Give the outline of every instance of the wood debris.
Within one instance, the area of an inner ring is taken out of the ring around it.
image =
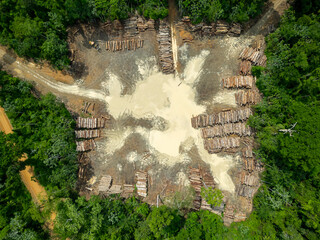
[[[234,222],[238,222],[245,221],[247,217],[246,214],[247,213],[241,212],[237,212],[236,214],[235,212],[234,221]]]
[[[124,184],[123,187],[123,192],[129,194],[133,193],[134,191],[134,185],[130,184]]]
[[[112,185],[109,190],[108,193],[111,194],[117,194],[122,193],[122,186],[117,184],[112,184]]]
[[[148,174],[147,172],[139,171],[135,173],[136,178],[136,182],[137,192],[138,195],[143,197],[147,197],[148,183]]]
[[[106,50],[109,51],[115,52],[115,51],[134,50],[135,50],[139,48],[143,48],[144,41],[145,40],[132,38],[132,39],[121,40],[107,41],[106,44]]]
[[[247,60],[243,60],[242,62],[241,60],[240,67],[240,74],[243,75],[249,75],[253,74],[251,72],[252,66],[251,62]]]
[[[224,88],[246,88],[251,89],[256,81],[255,77],[251,76],[232,76],[234,77],[230,77],[223,79],[222,80],[222,84]]]
[[[83,152],[93,150],[95,149],[96,145],[94,141],[95,140],[89,139],[91,140],[79,141],[81,142],[76,142],[77,148],[76,146],[76,151],[81,152]]]
[[[129,37],[133,37],[139,33],[138,31],[137,22],[137,17],[135,16],[130,18],[129,18],[125,20],[124,24],[125,36]]]
[[[196,168],[190,168],[189,171],[189,180],[191,185],[195,191],[195,197],[193,203],[195,209],[200,209],[201,205],[201,194],[202,180],[200,172],[200,169]]]
[[[251,127],[247,126],[246,123],[242,122],[237,122],[239,123],[229,123],[222,125],[217,125],[207,128],[202,128],[202,137],[204,138],[208,138],[221,137],[229,135],[234,134],[241,136],[251,136],[252,132]]]
[[[158,41],[159,45],[159,53],[160,63],[161,69],[163,73],[169,74],[174,72],[174,66],[172,48],[171,40],[170,29],[166,22],[162,20],[160,20],[159,32],[157,36]]]
[[[241,25],[238,23],[233,23],[229,31],[229,33],[230,33],[235,36],[239,36],[241,33],[241,29],[242,31]]]
[[[257,104],[261,99],[261,97],[258,91],[249,90],[247,91],[240,91],[236,93],[235,94],[236,103],[241,106],[244,106],[248,104]]]
[[[220,138],[206,138],[204,141],[204,148],[210,153],[216,153],[222,150],[223,149],[227,149],[236,148],[240,146],[240,137],[224,137]]]
[[[247,60],[252,62],[253,65],[265,66],[266,65],[266,61],[267,59],[262,49],[253,48],[251,47],[247,47],[241,52],[239,58],[243,60]]]
[[[245,121],[252,115],[252,111],[251,108],[246,107],[248,108],[243,108],[234,110],[230,110],[212,114],[209,115],[205,114],[199,115],[191,118],[191,123],[193,128],[200,128],[217,125],[218,124],[223,124],[241,122]]]
[[[86,138],[84,139],[92,138],[96,138],[100,137],[101,131],[97,129],[92,129],[94,130],[77,130],[75,131],[76,137],[77,138]]]
[[[224,34],[228,33],[229,29],[229,24],[227,22],[223,21],[217,21],[215,30],[215,34],[218,35]]]
[[[88,129],[103,128],[105,127],[105,119],[103,118],[86,118],[78,117],[76,123],[76,127],[79,129],[84,128]]]
[[[224,223],[228,226],[233,222],[235,215],[234,210],[235,212],[235,209],[231,204],[227,203],[224,211],[223,219]]]
[[[238,189],[238,192],[237,192],[239,196],[244,196],[242,197],[251,198],[249,199],[253,198],[254,195],[257,190],[257,187],[255,187],[244,185],[240,185]]]
[[[100,180],[98,187],[99,192],[107,192],[109,189],[111,185],[112,181],[112,177],[109,175],[104,175],[106,176],[102,176],[102,178]]]
[[[240,180],[241,184],[243,184],[249,186],[257,186],[259,182],[258,181],[258,177],[256,175],[249,173],[246,171],[241,171],[240,176]]]

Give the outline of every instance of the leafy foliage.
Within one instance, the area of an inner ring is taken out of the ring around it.
[[[28,160],[24,163],[35,167],[35,175],[42,185],[51,188],[56,188],[60,189],[60,194],[68,194],[69,191],[75,188],[75,184],[77,177],[77,161],[75,148],[74,127],[74,121],[71,116],[62,103],[58,102],[52,94],[45,95],[39,100],[31,94],[32,86],[28,83],[12,77],[8,75],[4,72],[0,72],[0,104],[4,107],[9,118],[14,128],[14,142],[19,146],[20,150],[28,155]]]
[[[201,197],[205,199],[207,203],[213,206],[214,207],[220,206],[221,205],[223,201],[222,202],[223,196],[221,190],[217,189],[213,189],[212,187],[206,187],[208,188],[202,187],[201,190]]]
[[[209,0],[202,0],[198,1],[192,0],[179,0],[178,3],[180,11],[183,15],[187,15],[191,17],[191,18],[194,23],[198,23],[202,21],[212,22],[217,20],[222,19],[233,22],[245,22],[261,13],[263,4],[264,4],[265,0]]]

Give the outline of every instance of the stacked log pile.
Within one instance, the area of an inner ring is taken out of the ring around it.
[[[171,40],[170,29],[166,22],[161,20],[160,22],[159,31],[157,37],[159,45],[159,53],[160,63],[161,69],[163,73],[169,74],[174,72],[174,66],[172,49]]]
[[[125,35],[128,37],[133,37],[139,33],[138,31],[137,22],[137,17],[135,16],[130,18],[126,20],[125,19],[124,27],[125,31]]]
[[[95,149],[96,145],[94,141],[95,140],[89,139],[91,140],[79,141],[81,142],[76,142],[77,148],[76,146],[76,151],[81,152],[83,152],[93,150]]]
[[[101,192],[107,192],[110,188],[112,181],[112,177],[109,175],[104,175],[106,176],[102,176],[102,178],[100,180],[98,187],[98,191]]]
[[[247,91],[240,91],[236,93],[235,94],[236,103],[241,106],[244,106],[248,104],[257,104],[261,99],[260,94],[256,91],[249,90]]]
[[[216,25],[215,34],[218,35],[224,34],[228,33],[229,29],[230,28],[228,23],[223,21],[217,21]]]
[[[191,23],[190,18],[185,16],[178,25],[184,25],[188,31],[193,32],[197,32],[201,37],[204,36],[210,37],[216,35],[225,35],[227,34],[233,36],[238,36],[241,34],[242,28],[240,24],[238,23],[234,23],[231,25],[224,21],[217,21],[217,23],[212,23],[211,25],[207,25],[203,23],[198,24],[194,25]]]
[[[241,212],[237,212],[236,214],[235,212],[234,221],[234,222],[238,222],[245,221],[247,217],[246,214],[247,213]]]
[[[192,127],[197,129],[200,128],[217,125],[217,124],[221,124],[221,125],[229,123],[243,122],[247,120],[252,114],[252,110],[249,108],[240,108],[242,109],[230,110],[221,112],[208,115],[205,114],[196,116],[191,118],[191,121]]]
[[[236,148],[240,146],[240,137],[223,137],[221,138],[209,138],[205,139],[204,144],[204,148],[210,153],[216,153],[222,150],[223,149],[227,149]]]
[[[122,193],[122,186],[118,184],[112,184],[112,185],[109,190],[108,193],[111,194],[117,194]]]
[[[242,62],[241,60],[240,67],[240,74],[243,75],[249,75],[253,74],[251,72],[252,66],[251,62],[247,60],[243,60]]]
[[[79,129],[83,128],[87,129],[104,128],[105,126],[105,119],[103,118],[84,118],[78,117],[76,123],[76,127]]]
[[[251,47],[247,47],[240,53],[239,58],[242,60],[246,60],[251,61],[253,65],[265,66],[267,58],[266,57],[262,49],[253,48]]]
[[[253,86],[256,80],[255,77],[251,76],[232,76],[234,77],[230,77],[223,79],[222,80],[222,84],[224,88],[246,88],[251,89]]]
[[[106,42],[106,50],[109,51],[115,52],[115,51],[134,50],[134,51],[139,48],[143,48],[144,40],[140,39],[136,39],[132,38],[134,39],[121,40],[109,41]]]
[[[229,31],[229,33],[233,34],[235,36],[239,36],[241,33],[241,29],[242,31],[241,25],[238,23],[233,23]]]
[[[135,173],[136,178],[136,182],[137,192],[138,195],[143,197],[147,197],[147,190],[148,176],[147,172],[139,171]]]
[[[75,131],[76,137],[77,138],[86,138],[84,139],[91,138],[96,138],[100,137],[100,135],[101,131],[97,129],[92,129],[94,130],[77,130]]]
[[[189,180],[191,185],[195,191],[195,198],[193,202],[194,208],[198,210],[201,206],[201,194],[202,180],[200,172],[200,169],[196,168],[190,168],[189,171]]]
[[[242,171],[240,174],[240,180],[241,184],[243,184],[249,186],[257,186],[258,184],[258,180],[257,176],[253,175],[254,174],[249,173],[246,171]]]
[[[244,123],[243,122],[239,122],[237,123],[230,123],[222,125],[215,125],[212,127],[206,128],[202,128],[202,137],[204,138],[208,138],[221,137],[229,135],[234,134],[241,136],[250,136],[252,133],[251,128]]]
[[[137,20],[137,27],[139,32],[143,32],[147,30],[154,30],[155,22],[153,19],[150,19],[147,21],[141,17],[140,16]]]

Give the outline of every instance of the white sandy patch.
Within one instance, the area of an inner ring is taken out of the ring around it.
[[[135,162],[139,159],[138,158],[137,152],[133,151],[135,152],[130,152],[127,156],[128,163],[129,162]]]
[[[220,91],[213,97],[212,102],[215,103],[216,103],[228,105],[231,107],[235,107],[237,106],[235,98],[235,93],[238,91],[234,90],[227,90],[225,89]]]
[[[196,83],[198,80],[202,72],[202,68],[207,56],[209,55],[210,51],[206,50],[203,50],[200,55],[194,57],[187,63],[184,74],[183,73],[183,78],[185,82],[191,85]]]

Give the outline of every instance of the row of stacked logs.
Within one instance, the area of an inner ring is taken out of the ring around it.
[[[216,113],[208,115],[209,114],[204,114],[196,116],[191,118],[191,121],[192,127],[197,129],[200,128],[217,125],[218,124],[222,125],[230,123],[244,122],[245,121],[252,115],[252,111],[251,108],[245,107],[247,108],[242,108],[233,110],[229,110]]]
[[[223,150],[224,149],[229,149],[236,148],[240,147],[240,137],[234,137],[230,136],[232,137],[225,137],[219,138],[221,137],[210,138],[206,138],[204,142],[204,148],[210,153],[217,153]]]
[[[235,97],[236,103],[240,106],[244,106],[250,104],[254,104],[252,105],[259,103],[261,99],[261,97],[258,91],[254,90],[250,90],[246,91],[237,91],[239,92],[235,93]]]
[[[148,185],[148,173],[143,171],[139,171],[135,173],[136,178],[136,182],[137,194],[142,197],[147,197]]]
[[[240,136],[250,136],[252,133],[252,131],[250,127],[245,124],[247,123],[239,122],[237,123],[230,123],[222,125],[214,125],[213,127],[207,128],[203,128],[201,129],[203,138],[210,138],[221,137],[234,134]]]
[[[252,65],[259,66],[266,66],[266,61],[267,59],[264,53],[263,47],[264,45],[264,41],[256,41],[254,45],[256,46],[254,47],[248,47],[244,49],[243,50],[239,55],[239,59],[241,59],[240,68],[240,74],[243,75],[252,75],[251,71]]]
[[[88,151],[93,150],[96,148],[96,144],[94,140],[91,138],[95,138],[100,137],[101,133],[100,129],[97,128],[103,128],[105,127],[106,119],[104,118],[86,118],[78,117],[76,121],[76,127],[79,129],[75,131],[76,137],[76,138],[81,139],[86,139],[90,138],[89,140],[79,141],[76,142],[77,148],[75,149],[79,152],[84,152]]]
[[[256,78],[252,76],[243,76],[239,75],[241,76],[234,76],[223,79],[222,80],[222,86],[225,88],[246,88],[251,89],[255,83],[256,82]]]
[[[215,23],[210,24],[212,25],[207,25],[203,23],[197,24],[198,25],[193,25],[189,17],[186,16],[182,18],[182,22],[189,31],[193,32],[197,32],[199,35],[204,36],[224,35],[227,34],[233,36],[238,36],[241,34],[242,28],[240,24],[236,23],[229,24],[228,22],[219,20]]]
[[[139,48],[143,48],[143,46],[144,40],[140,39],[138,39],[132,38],[134,39],[121,40],[107,41],[106,44],[106,50],[109,51],[115,52],[115,51],[134,50],[138,49]]]
[[[158,31],[157,38],[159,46],[159,52],[160,66],[163,73],[168,74],[173,73],[174,71],[174,66],[172,49],[171,38],[170,28],[166,22],[162,20],[160,20],[159,33]]]

